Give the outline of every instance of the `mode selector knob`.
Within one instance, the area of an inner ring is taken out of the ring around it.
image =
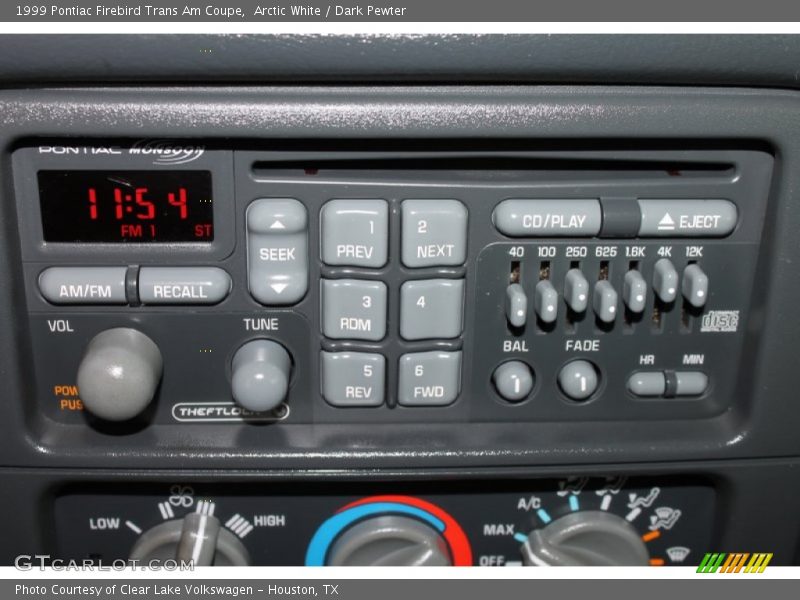
[[[232,393],[234,400],[241,406],[256,413],[272,410],[284,402],[288,392],[292,363],[291,357],[285,348],[276,342],[264,339],[248,342],[236,351],[232,361]]]
[[[158,346],[145,334],[133,328],[115,328],[101,332],[89,342],[77,372],[77,383],[83,404],[87,411],[100,418],[112,421],[124,421],[130,419],[145,410],[152,400],[161,379],[163,368],[163,359]]]
[[[542,529],[533,531],[527,538],[521,549],[524,564],[530,566],[633,566],[648,565],[649,554],[638,532],[624,518],[601,511],[587,511],[572,513],[550,523]]]

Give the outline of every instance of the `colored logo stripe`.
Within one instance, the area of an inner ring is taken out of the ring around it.
[[[773,556],[771,553],[725,553],[706,553],[702,561],[697,569],[697,573],[715,573],[719,570],[720,573],[763,573]]]

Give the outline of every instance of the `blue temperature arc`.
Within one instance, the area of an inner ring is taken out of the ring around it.
[[[441,533],[445,532],[445,526],[444,522],[427,512],[418,508],[400,503],[383,502],[354,506],[331,517],[320,526],[310,542],[305,559],[306,566],[324,566],[326,555],[330,545],[340,532],[353,523],[366,517],[377,514],[406,514],[423,520],[428,523]]]

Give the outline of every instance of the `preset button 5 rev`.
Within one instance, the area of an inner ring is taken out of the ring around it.
[[[385,375],[385,359],[381,354],[356,352],[323,352],[321,353],[322,395],[329,404],[339,407],[365,407],[380,406],[384,401]]]

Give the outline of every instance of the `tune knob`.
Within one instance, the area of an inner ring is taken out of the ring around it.
[[[452,562],[448,552],[445,540],[431,527],[413,518],[395,515],[383,515],[367,519],[354,525],[342,533],[332,546],[328,555],[327,564],[331,566],[450,566]]]
[[[112,421],[125,421],[141,413],[151,402],[161,379],[163,368],[162,355],[157,345],[146,335],[132,328],[116,328],[101,332],[89,342],[77,372],[77,383],[84,406],[89,412],[100,418]]]
[[[649,554],[639,534],[631,524],[619,516],[601,511],[584,511],[569,514],[550,523],[541,529],[534,530],[528,537],[521,548],[524,564],[534,566],[631,566],[648,565]]]
[[[255,412],[271,411],[285,401],[288,391],[292,362],[289,353],[279,344],[273,341],[261,339],[248,342],[236,351],[232,361],[232,394],[234,399],[240,406]]]
[[[167,521],[142,533],[130,553],[130,559],[146,563],[153,560],[165,561],[171,559],[188,562],[192,561],[195,566],[247,566],[251,562],[248,551],[235,535],[221,527],[219,520],[213,515],[190,513],[183,518]]]

